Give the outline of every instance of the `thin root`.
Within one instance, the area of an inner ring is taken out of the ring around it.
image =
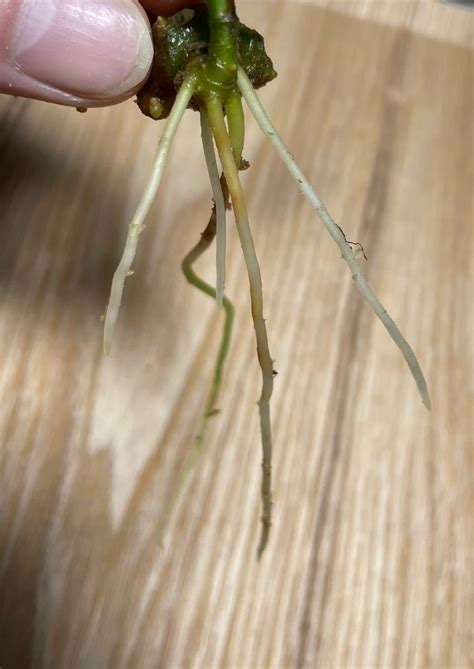
[[[271,518],[271,475],[272,441],[270,415],[270,400],[273,388],[273,362],[270,355],[265,321],[263,315],[263,300],[261,274],[250,229],[246,205],[234,153],[225,123],[223,110],[219,100],[212,98],[206,102],[206,107],[233,204],[235,219],[249,278],[252,314],[256,336],[257,354],[262,374],[262,390],[258,404],[259,408],[263,458],[263,472],[261,490],[263,508],[261,537],[258,549],[258,559],[262,555],[268,540]]]
[[[252,113],[265,135],[273,146],[297,184],[300,190],[317,213],[322,222],[340,249],[343,257],[349,267],[356,286],[361,294],[382,322],[392,339],[400,350],[412,374],[423,402],[427,409],[432,408],[425,378],[414,352],[391,317],[370,288],[351,248],[339,226],[334,221],[326,208],[302,173],[295,161],[294,157],[289,151],[272,124],[243,68],[239,68],[238,75],[238,86]]]
[[[113,278],[109,300],[106,312],[104,331],[104,351],[106,355],[110,352],[112,340],[121,303],[126,278],[129,274],[137,249],[139,236],[144,228],[144,221],[151,207],[162,178],[163,173],[177,129],[194,91],[193,84],[185,79],[179,91],[162,135],[159,141],[158,148],[149,180],[146,186],[139,204],[130,225],[125,247],[122,257]]]
[[[195,442],[185,461],[177,482],[165,509],[160,526],[159,534],[161,535],[171,514],[180,498],[189,477],[201,456],[205,441],[206,432],[210,418],[218,414],[217,403],[223,376],[223,371],[230,344],[234,318],[234,309],[230,300],[224,294],[223,299],[223,307],[225,314],[225,318],[222,336],[215,365],[213,377],[206,404],[202,417],[198,433],[195,438]],[[209,222],[199,241],[191,250],[184,259],[182,263],[182,270],[188,282],[207,296],[216,299],[216,290],[195,273],[193,266],[196,261],[210,246],[216,236],[217,214],[217,205],[215,201]],[[225,177],[222,175],[220,183],[225,207],[229,199],[229,195]]]
[[[221,182],[219,176],[213,142],[212,130],[211,130],[205,109],[201,109],[200,115],[201,123],[201,134],[204,153],[214,199],[215,223],[216,251],[216,299],[218,306],[222,307],[225,287],[226,263],[226,203]]]

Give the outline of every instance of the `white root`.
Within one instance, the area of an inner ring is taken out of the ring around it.
[[[185,79],[179,91],[159,142],[157,151],[150,177],[136,211],[130,224],[124,252],[113,278],[109,300],[106,312],[104,330],[104,351],[106,355],[110,352],[112,340],[123,294],[126,277],[130,276],[131,266],[136,254],[139,236],[143,229],[144,220],[148,214],[160,184],[164,170],[177,129],[194,91],[194,85]]]
[[[201,122],[201,134],[206,164],[212,189],[213,197],[216,209],[216,301],[219,307],[223,307],[223,301],[225,286],[226,264],[226,208],[219,175],[214,148],[212,131],[209,122],[206,111],[203,109],[200,114]]]
[[[389,314],[370,288],[350,246],[346,240],[342,231],[334,221],[326,208],[314,191],[306,179],[271,122],[254,89],[243,69],[239,67],[238,76],[238,86],[252,113],[262,130],[284,163],[303,194],[317,213],[322,222],[340,249],[343,257],[350,268],[355,285],[386,328],[390,336],[400,350],[412,374],[423,402],[427,409],[431,409],[431,404],[427,384],[420,366],[412,349]]]

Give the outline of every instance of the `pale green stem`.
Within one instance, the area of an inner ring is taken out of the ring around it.
[[[112,339],[122,299],[126,277],[130,274],[132,264],[136,254],[139,236],[143,229],[143,223],[151,207],[162,178],[163,173],[173,140],[183,115],[194,92],[194,87],[191,81],[185,80],[180,88],[163,132],[159,141],[158,148],[149,180],[146,186],[136,211],[130,224],[124,252],[113,278],[108,306],[106,312],[104,331],[104,350],[107,355],[110,351]]]
[[[223,298],[225,286],[226,266],[226,206],[224,201],[216,159],[213,142],[213,138],[206,111],[202,108],[200,113],[201,125],[201,134],[204,153],[214,199],[216,214],[216,300],[219,307],[223,307]]]
[[[271,143],[284,163],[303,194],[317,213],[325,227],[340,249],[343,257],[350,269],[356,286],[361,294],[382,322],[389,334],[400,350],[413,376],[423,402],[427,409],[431,409],[431,404],[427,384],[420,366],[412,349],[389,314],[370,288],[349,244],[346,239],[341,229],[334,221],[326,208],[300,170],[293,156],[288,150],[270,120],[245,72],[239,67],[238,76],[238,86],[251,111],[264,133]]]
[[[259,559],[267,543],[271,524],[271,473],[272,443],[270,413],[270,400],[273,388],[273,362],[270,355],[266,328],[263,312],[263,300],[261,274],[250,229],[245,199],[225,122],[221,101],[217,98],[210,98],[205,102],[220,158],[231,196],[238,233],[243,252],[249,278],[252,314],[256,336],[257,354],[262,373],[262,392],[258,403],[259,409],[263,456],[262,497],[263,510],[262,517],[262,529],[258,552]]]
[[[227,122],[230,141],[234,155],[235,161],[238,168],[240,168],[245,138],[245,121],[241,98],[240,94],[236,93],[229,98],[225,105],[225,110],[227,118]]]

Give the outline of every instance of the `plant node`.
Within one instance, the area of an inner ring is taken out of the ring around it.
[[[158,17],[152,29],[152,34],[155,50],[154,62],[149,79],[137,95],[137,103],[144,114],[154,119],[162,119],[168,116],[176,98],[177,91],[187,75],[196,78],[196,92],[189,104],[190,109],[199,110],[204,97],[211,94],[218,95],[222,100],[237,90],[237,64],[242,67],[255,88],[260,88],[277,76],[272,63],[265,50],[263,37],[256,31],[242,24],[233,12],[223,14],[211,23],[208,8],[204,6],[193,9],[185,9],[168,18]],[[231,44],[223,50],[216,47],[213,42],[222,42]],[[215,41],[211,42],[211,35],[214,30]]]

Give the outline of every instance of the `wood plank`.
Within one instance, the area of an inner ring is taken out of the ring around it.
[[[395,27],[402,27],[419,34],[469,47],[474,45],[474,14],[468,0],[339,0],[295,0],[295,2],[326,8],[363,19],[377,22]],[[265,0],[269,2],[279,2],[279,0]]]
[[[253,166],[243,177],[264,279],[270,341],[278,372],[274,403],[274,524],[269,546],[260,564],[255,559],[259,517],[260,456],[256,405],[259,386],[244,267],[235,233],[230,234],[228,289],[238,314],[219,415],[213,421],[204,456],[168,526],[162,548],[157,539],[161,515],[194,436],[205,399],[221,325],[220,313],[181,279],[180,261],[204,227],[211,198],[200,147],[197,115],[186,114],[160,195],[149,219],[126,296],[111,358],[102,358],[100,318],[130,218],[149,169],[160,126],[139,116],[133,103],[85,114],[25,100],[0,100],[0,444],[0,667],[226,667],[297,667],[470,667],[472,662],[473,463],[472,450],[472,52],[462,48],[315,7],[242,3],[242,17],[265,34],[280,77],[261,94],[278,128],[348,237],[364,243],[369,279],[419,355],[430,384],[434,411],[426,413],[402,359],[379,323],[361,301],[335,248],[249,118],[247,156]],[[213,280],[213,256],[199,263],[203,274]]]

